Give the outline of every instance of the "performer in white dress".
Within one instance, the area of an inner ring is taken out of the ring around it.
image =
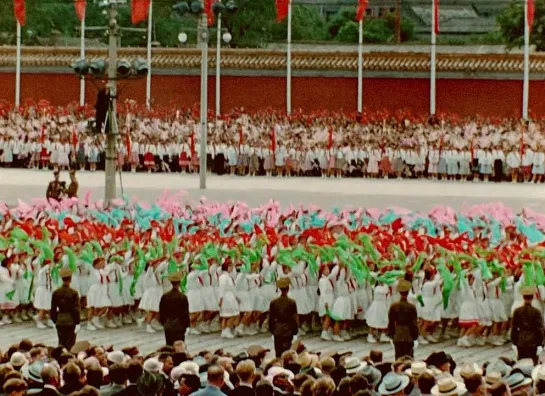
[[[35,309],[38,310],[38,314],[35,318],[38,328],[43,329],[47,328],[49,322],[46,322],[48,313],[51,308],[51,300],[53,291],[56,287],[53,283],[51,273],[52,261],[45,259],[43,265],[38,274],[37,286],[33,304]]]
[[[109,280],[105,270],[106,263],[104,257],[96,257],[93,262],[93,267],[90,271],[89,282],[89,289],[87,297],[88,315],[88,330],[104,329],[103,319],[105,318],[111,305],[110,299],[108,295],[108,290]]]
[[[222,273],[219,280],[219,294],[218,292],[220,312],[222,332],[221,336],[224,338],[234,338],[233,329],[238,326],[240,313],[239,304],[235,295],[235,284],[234,277],[237,275],[233,264],[230,259],[226,259],[222,266]]]

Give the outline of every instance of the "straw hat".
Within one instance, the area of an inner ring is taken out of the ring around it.
[[[466,387],[464,383],[456,381],[453,377],[449,376],[444,378],[439,379],[437,383],[431,390],[432,395],[437,396],[454,396],[461,395],[466,393]]]
[[[379,393],[382,395],[391,395],[397,393],[401,391],[407,387],[410,381],[409,377],[405,375],[399,375],[393,372],[389,372],[389,373],[385,375],[378,389]]]
[[[411,376],[416,377],[417,377],[425,373],[429,373],[432,374],[432,371],[428,369],[426,363],[422,361],[415,361],[411,363],[411,367],[409,369],[405,370],[405,373]]]
[[[359,358],[352,356],[345,358],[345,361],[344,366],[347,374],[355,374],[362,370],[367,364],[366,362],[362,362]]]

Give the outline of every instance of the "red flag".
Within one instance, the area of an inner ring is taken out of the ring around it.
[[[195,151],[196,153],[195,146],[195,142],[194,137],[195,133],[193,129],[191,136],[190,137],[190,143],[191,157],[192,161],[195,157]]]
[[[358,0],[358,3],[356,15],[356,21],[360,22],[361,21],[364,19],[365,13],[368,7],[368,0]]]
[[[329,128],[328,145],[328,149],[331,149],[333,146],[333,128],[331,127]]]
[[[276,138],[275,127],[272,128],[271,145],[271,150],[273,155],[273,159],[275,157],[276,145]]]
[[[86,5],[86,0],[74,0],[75,11],[77,16],[80,21],[82,21],[85,19]]]
[[[289,10],[289,5],[291,0],[275,0],[275,3],[277,15],[277,22],[281,22],[287,17]]]
[[[72,143],[75,153],[77,150],[78,140],[77,136],[76,131],[77,130],[73,129],[72,136]]]
[[[434,1],[433,6],[434,17],[435,23],[433,28],[435,33],[435,34],[439,34],[439,0],[432,0]]]
[[[26,22],[26,13],[25,0],[14,0],[14,11],[15,17],[18,22],[21,26],[24,26]]]
[[[526,0],[528,1],[527,6],[527,21],[529,30],[531,33],[534,22],[535,12],[535,0]]]
[[[212,5],[217,1],[215,0],[205,0],[204,3],[204,12],[206,13],[208,20],[208,25],[210,26],[214,24],[214,13],[212,9]]]
[[[144,21],[148,18],[149,7],[150,5],[150,0],[132,0],[131,11],[131,20],[132,24],[138,24]]]

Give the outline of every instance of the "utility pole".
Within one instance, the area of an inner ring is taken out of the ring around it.
[[[199,173],[200,179],[200,189],[206,189],[207,163],[207,144],[208,122],[207,118],[208,114],[208,32],[208,18],[207,14],[202,12],[199,19],[198,34],[200,39],[201,53],[201,94],[200,117],[200,131],[201,135],[200,144],[200,169]]]
[[[399,45],[401,42],[401,0],[396,0],[396,41]]]
[[[117,81],[117,47],[118,43],[117,8],[117,0],[109,0],[109,21],[108,25],[109,39],[108,62],[108,81],[107,85],[109,92],[109,112],[108,127],[106,131],[105,185],[105,204],[107,207],[116,196],[116,160],[117,156],[116,149],[117,124],[116,111]]]

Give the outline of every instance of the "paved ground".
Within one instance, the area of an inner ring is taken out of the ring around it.
[[[123,174],[124,193],[148,201],[155,199],[166,189],[173,191],[186,190],[189,198],[198,200],[202,195],[212,200],[243,200],[252,205],[257,205],[273,198],[285,205],[304,203],[312,203],[328,208],[348,205],[383,208],[390,206],[403,206],[413,210],[428,210],[436,204],[448,204],[459,210],[465,205],[501,201],[518,210],[524,207],[545,211],[545,185],[414,181],[345,179],[324,180],[320,178],[262,178],[222,177],[212,176],[208,178],[208,190],[198,190],[198,177],[189,175],[137,174]],[[33,198],[44,196],[47,183],[51,178],[51,172],[16,170],[0,170],[0,200],[14,205],[18,199],[29,201]],[[136,344],[144,352],[148,352],[164,344],[162,333],[148,334],[141,329],[132,326],[121,329],[93,332],[82,331],[78,338],[121,347]],[[423,357],[436,350],[446,350],[458,361],[475,361],[482,362],[500,355],[513,355],[510,347],[486,347],[466,349],[456,347],[453,341],[420,347],[416,357]],[[223,348],[237,353],[253,343],[273,347],[270,336],[258,336],[224,341],[216,334],[188,338],[188,344],[191,351]],[[359,356],[367,354],[371,349],[380,348],[386,353],[386,358],[392,358],[392,347],[387,344],[369,345],[361,338],[342,344],[321,341],[318,337],[309,336],[303,339],[311,350],[325,352],[333,350],[352,351]],[[53,330],[39,330],[28,324],[3,326],[0,331],[0,349],[4,350],[11,344],[18,341],[23,337],[54,344],[57,338]],[[90,189],[97,200],[103,197],[104,173],[79,173],[80,192]],[[68,174],[63,174],[61,178],[68,179]]]
[[[91,332],[82,330],[78,336],[78,340],[88,340],[93,343],[104,345],[112,345],[117,348],[133,345],[137,345],[142,353],[147,353],[155,350],[164,344],[163,333],[147,334],[143,328],[139,328],[133,325],[122,329],[106,330]],[[510,346],[498,347],[458,348],[453,340],[445,343],[422,346],[416,350],[416,358],[424,358],[434,351],[443,350],[452,355],[456,362],[477,362],[482,363],[499,356],[509,356],[514,358],[514,353]],[[273,348],[271,336],[263,335],[225,340],[221,339],[217,333],[212,335],[187,336],[186,342],[191,352],[197,352],[205,349],[212,351],[222,348],[235,353],[241,352],[251,345],[261,345],[267,348]],[[316,336],[306,336],[302,339],[308,350],[325,353],[332,351],[352,351],[354,355],[362,357],[368,354],[371,349],[379,349],[383,351],[386,359],[393,359],[393,349],[390,344],[368,344],[364,338],[360,338],[344,343],[324,342]],[[20,325],[11,325],[0,328],[0,349],[5,350],[10,344],[18,342],[21,338],[26,337],[36,342],[43,342],[49,344],[56,344],[56,334],[53,329],[39,330],[29,323]]]
[[[545,185],[501,183],[502,184],[485,183],[414,180],[340,179],[304,178],[283,178],[215,176],[208,176],[207,190],[199,190],[199,180],[197,175],[166,174],[140,174],[123,173],[122,180],[125,194],[146,201],[154,200],[165,190],[176,192],[182,190],[187,191],[189,199],[197,200],[205,195],[209,200],[230,201],[244,200],[251,205],[258,205],[271,199],[277,200],[283,205],[312,203],[326,208],[349,205],[382,208],[393,206],[402,206],[414,210],[428,210],[438,204],[449,205],[457,209],[470,205],[500,201],[518,210],[524,207],[545,211]],[[0,200],[10,204],[16,203],[18,199],[29,201],[37,197],[44,197],[47,184],[52,178],[52,172],[40,171],[1,169],[0,174]],[[91,189],[93,199],[102,199],[104,192],[104,173],[82,172],[77,175],[80,183],[80,196]],[[60,178],[68,181],[68,173],[63,173]],[[118,190],[121,194],[119,176],[117,182]]]

